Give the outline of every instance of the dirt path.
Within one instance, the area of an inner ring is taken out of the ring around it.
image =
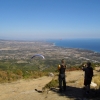
[[[50,81],[51,81],[52,78],[50,77],[45,77],[47,76],[39,78],[38,79],[28,80],[21,80],[16,82],[3,84],[0,84],[0,100],[36,100],[41,99],[42,100],[41,97],[42,99],[42,95],[41,94],[36,92],[35,89],[42,91],[42,87],[47,83]]]
[[[45,76],[37,79],[27,80],[20,80],[16,82],[10,83],[0,84],[0,100],[63,100],[61,99],[66,100],[88,100],[84,98],[82,87],[83,87],[83,73],[84,75],[83,71],[74,71],[72,72],[67,72],[67,78],[66,76],[67,84],[67,91],[64,93],[58,93],[58,89],[53,89],[49,91],[47,91],[43,93],[41,93],[42,89],[44,86],[46,84],[52,80],[52,77]],[[38,92],[35,90],[36,88],[38,91]]]

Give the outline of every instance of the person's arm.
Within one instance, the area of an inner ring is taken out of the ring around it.
[[[58,71],[61,67],[61,65],[58,65]]]
[[[85,71],[86,67],[82,66],[82,70]]]

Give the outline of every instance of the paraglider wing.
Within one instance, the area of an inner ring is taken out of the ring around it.
[[[36,54],[32,56],[31,59],[33,59],[33,58],[38,56],[43,58],[44,59],[46,58],[42,55],[40,54]]]

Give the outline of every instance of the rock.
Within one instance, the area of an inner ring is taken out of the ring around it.
[[[93,82],[92,81],[90,85],[93,87],[97,87],[97,84]]]
[[[49,73],[50,78],[51,77],[54,77],[54,74],[53,73]]]

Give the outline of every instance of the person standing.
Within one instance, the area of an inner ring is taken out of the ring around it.
[[[92,81],[93,73],[93,68],[91,67],[91,63],[89,62],[88,61],[86,65],[82,67],[82,70],[85,72],[84,77],[84,85],[86,90],[86,94],[89,94],[91,81]]]
[[[66,74],[65,76],[66,67],[64,59],[63,60],[62,58],[61,63],[62,64],[58,65],[59,77],[58,76],[59,84],[59,91],[62,92],[63,90],[66,91],[66,76],[65,78]]]

